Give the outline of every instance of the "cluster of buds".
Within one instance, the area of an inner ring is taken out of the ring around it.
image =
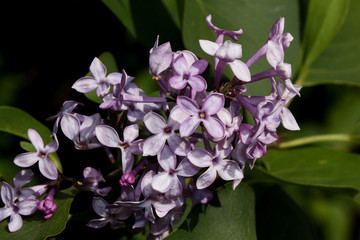
[[[171,230],[173,225],[180,221],[185,206],[185,198],[191,198],[193,204],[199,203],[205,204],[213,197],[209,187],[216,181],[231,181],[234,191],[244,177],[244,170],[246,163],[252,168],[256,160],[266,154],[267,145],[278,140],[277,129],[281,123],[287,130],[298,130],[299,128],[294,117],[286,106],[290,99],[299,94],[300,87],[291,83],[291,65],[284,62],[284,50],[288,48],[293,38],[289,33],[284,33],[284,18],[279,18],[271,28],[268,40],[247,62],[242,62],[242,46],[234,42],[243,34],[243,30],[232,31],[221,29],[213,25],[210,15],[205,19],[211,30],[216,33],[216,41],[200,40],[200,45],[204,52],[214,57],[214,88],[209,92],[207,82],[202,75],[208,66],[208,60],[198,58],[194,53],[186,50],[173,52],[169,42],[159,45],[159,38],[150,52],[149,61],[149,71],[152,78],[158,84],[160,97],[150,97],[133,82],[133,77],[128,76],[126,72],[108,74],[105,65],[96,57],[92,62],[90,68],[91,76],[82,77],[74,83],[73,88],[79,92],[86,93],[96,90],[97,96],[104,100],[98,107],[107,110],[109,117],[102,119],[99,113],[88,116],[73,112],[79,103],[74,101],[66,101],[59,113],[50,119],[55,119],[53,131],[54,140],[45,147],[39,133],[29,128],[28,135],[37,152],[19,154],[13,162],[20,167],[29,167],[38,162],[40,171],[46,178],[56,181],[61,179],[48,154],[56,152],[59,144],[56,136],[60,125],[63,134],[73,142],[77,150],[89,150],[103,147],[111,163],[121,162],[119,172],[120,196],[110,204],[103,198],[111,191],[111,187],[100,188],[100,183],[106,183],[100,171],[88,167],[83,171],[84,179],[75,181],[75,186],[82,190],[91,191],[97,196],[93,198],[93,209],[101,218],[89,221],[88,227],[101,228],[109,223],[112,229],[116,229],[124,226],[126,220],[132,216],[134,220],[133,229],[142,228],[149,224],[151,236],[161,238],[167,235]],[[34,191],[23,197],[17,189],[24,184],[24,180],[20,182],[14,181],[14,187],[4,182],[2,186],[1,195],[6,207],[0,209],[0,221],[11,215],[9,230],[14,232],[19,228],[21,219],[19,214],[28,215],[38,209],[46,213],[45,219],[50,218],[57,208],[53,201],[56,188],[52,188],[45,199],[39,203],[35,195],[40,191]],[[272,88],[269,96],[253,96],[245,95],[248,84],[261,80],[270,81]],[[264,55],[271,68],[251,76],[250,67]],[[231,81],[221,85],[221,79],[227,64],[235,75]],[[253,116],[255,125],[243,122],[243,112],[245,108]],[[113,153],[117,149],[119,159],[115,159]],[[22,208],[23,201],[28,201],[26,208]],[[232,39],[225,41],[225,37]]]

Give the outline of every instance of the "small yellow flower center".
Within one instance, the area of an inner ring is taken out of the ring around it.
[[[121,146],[125,149],[126,149],[126,148],[130,146],[128,145],[130,144],[126,143],[125,144]]]
[[[157,81],[158,79],[159,81],[159,77],[155,76],[153,76],[152,79]]]
[[[167,127],[163,130],[167,133],[169,133],[170,132],[172,128],[171,127]]]
[[[79,147],[81,150],[89,148],[85,145],[82,145]]]
[[[45,158],[45,154],[43,154],[42,153],[41,158]]]
[[[199,114],[200,118],[205,118],[205,113],[202,112]]]

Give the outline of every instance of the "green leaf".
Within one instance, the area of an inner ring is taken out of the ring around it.
[[[3,180],[4,180],[7,182],[12,182],[14,175],[23,169],[21,168],[12,163],[13,158],[1,154],[0,157],[0,181]]]
[[[23,220],[23,225],[21,229],[16,232],[10,233],[7,229],[8,220],[5,220],[0,223],[0,239],[15,240],[23,239],[32,240],[40,240],[45,239],[51,236],[54,236],[60,233],[64,230],[69,217],[69,213],[71,204],[76,194],[76,189],[72,187],[69,188],[56,193],[54,201],[57,205],[57,209],[53,216],[49,220],[44,220],[44,214],[40,212],[36,212],[34,215],[28,216],[22,216]]]
[[[360,50],[360,32],[356,30],[360,27],[360,1],[351,1],[350,4],[347,16],[343,25],[331,43],[311,65],[309,69],[306,77],[301,77],[299,81],[305,86],[310,86],[322,84],[342,84],[360,87],[360,54],[358,54]],[[342,1],[345,3],[349,1]]]
[[[217,190],[213,199],[208,205],[198,205],[192,210],[184,224],[180,228],[169,235],[166,239],[177,240],[190,239],[248,239],[246,240],[256,239],[255,220],[255,201],[254,194],[251,188],[244,184],[240,184],[234,192],[232,189],[231,184],[226,184],[225,186]]]
[[[258,239],[264,239],[268,240],[275,239],[297,239],[301,240],[306,239],[313,239],[313,235],[309,221],[300,207],[277,185],[267,185],[259,184],[254,186],[256,196],[256,224]]]
[[[176,13],[178,15],[174,17],[174,11],[176,12],[177,6],[176,7],[177,1],[172,0],[168,3],[164,4],[163,0],[155,0],[151,1],[143,0],[101,0],[115,15],[123,24],[133,37],[149,48],[153,46],[157,36],[160,35],[161,42],[171,41],[174,50],[182,46],[179,40],[181,37],[180,32],[178,27],[180,22],[180,13]]]
[[[114,56],[109,52],[103,52],[99,57],[99,58],[104,65],[106,66],[107,70],[107,74],[114,72],[119,72]],[[92,91],[84,94],[88,99],[96,103],[100,104],[104,101],[102,99],[97,96],[96,89]],[[92,75],[91,74],[90,71],[87,75],[88,76]]]
[[[12,134],[23,138],[28,140],[27,132],[29,128],[33,128],[39,133],[43,140],[45,145],[52,141],[51,132],[48,128],[37,120],[27,113],[19,109],[14,107],[4,106],[0,106],[0,131]],[[55,152],[54,154],[49,155],[49,156],[59,171],[62,172],[62,166],[58,156]]]
[[[297,67],[300,56],[300,29],[299,2],[294,0],[277,0],[273,1],[261,0],[254,1],[238,0],[230,0],[225,3],[217,0],[196,0],[198,1],[187,0],[185,6],[184,13],[183,36],[185,47],[200,57],[208,59],[209,63],[213,64],[213,57],[209,56],[200,48],[199,39],[206,39],[211,41],[215,41],[216,36],[214,32],[210,30],[205,20],[207,15],[212,14],[212,21],[214,25],[222,29],[233,30],[243,29],[244,34],[239,37],[239,42],[242,46],[243,52],[243,56],[241,60],[245,62],[261,47],[265,44],[269,36],[270,29],[275,21],[280,17],[285,17],[286,21],[285,26],[285,32],[289,32],[293,35],[294,39],[290,47],[286,51],[285,56],[285,61],[292,64],[293,73],[297,71]],[[260,81],[249,86],[248,93],[255,95],[263,95],[270,93],[270,85],[268,81]],[[250,71],[253,74],[269,69],[270,67],[265,58],[263,58],[251,67]],[[226,78],[230,79],[234,76],[228,66],[225,71]]]
[[[268,153],[265,155],[263,163],[266,164],[268,173],[284,181],[304,185],[316,187],[321,187],[337,189],[349,189],[351,193],[358,192],[360,191],[360,155],[354,153],[339,151],[330,148],[319,146],[310,146],[306,147],[282,150],[276,149],[269,149]]]
[[[307,11],[306,21],[303,36],[303,48],[304,67],[307,68],[316,58],[328,45],[339,30],[345,19],[347,12],[350,0],[310,0]]]

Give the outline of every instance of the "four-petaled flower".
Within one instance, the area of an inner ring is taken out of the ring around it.
[[[177,103],[181,110],[187,114],[191,116],[182,122],[180,126],[180,136],[185,137],[190,136],[196,129],[200,123],[203,123],[205,128],[212,137],[217,138],[223,138],[225,134],[225,129],[223,123],[218,119],[212,116],[219,112],[224,106],[225,100],[224,95],[217,93],[212,93],[204,99],[201,109],[199,109],[195,101],[185,96],[179,96],[177,99]]]
[[[120,83],[121,79],[121,73],[111,73],[106,76],[107,70],[105,66],[99,59],[95,57],[90,66],[90,71],[94,77],[87,76],[81,78],[74,83],[72,87],[79,92],[83,93],[87,93],[97,88],[97,96],[101,98],[105,96],[109,92],[110,88],[110,84],[114,85]]]
[[[37,162],[39,162],[39,169],[42,174],[47,178],[52,180],[57,179],[58,175],[57,169],[53,162],[49,159],[48,155],[56,152],[58,148],[58,141],[56,136],[54,133],[54,140],[44,147],[43,141],[41,137],[37,131],[33,129],[29,129],[27,134],[29,139],[37,152],[29,152],[20,154],[15,157],[14,162],[17,165],[21,167],[29,167],[33,165]]]
[[[16,202],[17,198],[16,195],[15,190],[12,186],[5,182],[2,182],[1,191],[1,198],[5,206],[0,209],[0,222],[10,216],[10,220],[8,226],[9,232],[14,232],[18,230],[22,227],[23,222],[21,216],[22,215],[26,216],[32,214],[36,211],[38,200],[29,198]]]

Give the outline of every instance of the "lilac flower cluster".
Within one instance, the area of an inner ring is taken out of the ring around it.
[[[50,159],[49,154],[56,152],[59,146],[57,138],[59,124],[64,135],[72,141],[76,150],[89,150],[102,147],[112,164],[120,163],[119,183],[121,187],[120,196],[111,203],[101,197],[107,197],[112,187],[99,187],[106,182],[100,171],[90,167],[85,168],[83,172],[84,178],[73,182],[79,190],[91,191],[97,196],[93,198],[93,209],[100,218],[89,221],[88,226],[94,228],[101,228],[108,224],[113,229],[124,227],[128,218],[134,217],[133,229],[142,228],[149,224],[151,235],[160,239],[170,232],[173,225],[179,222],[185,207],[185,198],[192,198],[193,205],[199,202],[205,204],[213,197],[209,187],[216,181],[231,181],[234,191],[244,177],[244,170],[247,160],[251,169],[256,160],[266,154],[267,145],[278,140],[277,129],[281,123],[283,127],[289,130],[299,130],[299,126],[286,105],[295,95],[299,95],[300,87],[291,83],[291,65],[284,62],[284,52],[289,46],[293,38],[289,33],[284,33],[284,18],[279,18],[272,27],[267,42],[246,62],[242,61],[242,45],[235,43],[243,30],[231,31],[218,28],[212,23],[210,15],[205,19],[211,30],[216,33],[216,41],[200,40],[200,45],[204,52],[214,57],[214,89],[208,90],[208,83],[202,75],[208,67],[208,60],[198,58],[194,53],[186,50],[174,52],[169,42],[159,45],[159,38],[150,51],[149,62],[149,72],[152,78],[159,85],[160,97],[150,97],[133,82],[133,77],[128,76],[126,72],[108,74],[105,65],[96,57],[90,65],[91,76],[83,77],[76,81],[72,87],[79,92],[86,93],[95,90],[98,97],[104,100],[98,107],[118,117],[114,120],[110,118],[102,119],[99,113],[87,116],[74,112],[79,103],[72,101],[65,102],[60,112],[50,119],[55,119],[53,131],[54,140],[45,146],[39,134],[33,129],[29,129],[28,136],[36,151],[15,156],[14,163],[20,167],[29,167],[38,162],[40,172],[52,182],[44,185],[38,190],[20,188],[30,180],[30,170],[24,170],[15,177],[13,185],[3,182],[1,190],[1,196],[5,206],[0,209],[0,221],[10,216],[9,231],[17,231],[21,226],[21,215],[30,215],[37,209],[45,213],[45,219],[50,218],[56,210],[54,198],[58,184],[64,179]],[[268,96],[253,96],[245,95],[247,85],[260,80],[271,81],[272,90]],[[250,67],[264,55],[271,68],[251,76]],[[228,64],[235,76],[230,82],[220,85],[223,72]],[[254,125],[242,121],[244,109],[253,116]],[[47,197],[39,202],[36,198],[44,193],[49,190]],[[114,158],[113,151],[118,151],[119,159]],[[226,36],[232,40],[225,40]]]

